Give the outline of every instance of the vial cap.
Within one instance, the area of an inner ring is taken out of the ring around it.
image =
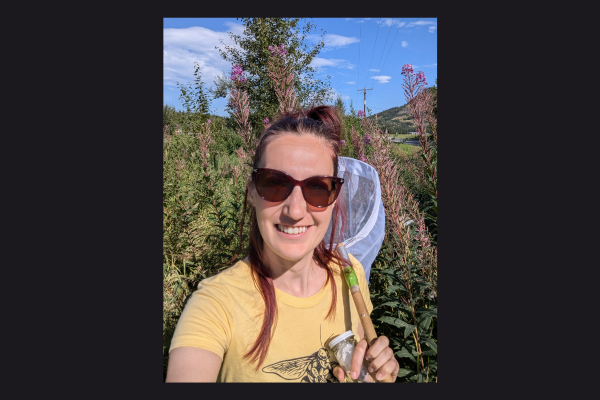
[[[354,335],[354,333],[350,330],[339,335],[332,340],[331,341],[329,344],[330,348],[331,348],[336,345],[336,344],[349,337],[353,337]]]

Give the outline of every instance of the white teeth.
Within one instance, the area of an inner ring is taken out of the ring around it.
[[[294,234],[292,235],[300,234],[306,231],[307,227],[306,226],[302,227],[286,227],[279,224],[276,225],[279,230],[288,234]]]

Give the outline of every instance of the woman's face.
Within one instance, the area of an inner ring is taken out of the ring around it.
[[[306,258],[311,259],[314,249],[322,240],[328,228],[335,203],[325,208],[317,208],[305,202],[300,186],[295,186],[289,197],[282,202],[270,202],[262,199],[252,185],[249,191],[252,203],[255,207],[258,225],[265,244],[264,252],[271,264],[276,263],[282,265],[289,264],[283,260],[292,261],[298,261]],[[333,162],[331,152],[320,140],[310,135],[303,136],[285,135],[273,139],[265,148],[261,167],[278,170],[286,173],[299,181],[317,175],[324,175],[333,176]],[[290,234],[280,231],[279,226],[284,228],[297,227],[306,229],[303,233],[295,234]]]

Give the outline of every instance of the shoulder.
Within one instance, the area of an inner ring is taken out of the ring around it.
[[[250,266],[242,261],[238,261],[237,263],[223,271],[203,280],[199,282],[197,288],[192,294],[183,312],[201,311],[205,313],[209,310],[228,313],[232,313],[234,304],[238,302],[242,299],[255,298],[257,291],[253,282]]]
[[[241,260],[232,266],[215,275],[205,279],[199,282],[198,287],[198,291],[211,291],[216,290],[235,294],[236,291],[243,290],[252,290],[254,285],[251,268],[247,262]]]

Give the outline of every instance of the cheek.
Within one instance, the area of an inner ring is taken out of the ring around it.
[[[328,228],[332,218],[333,212],[333,206],[326,211],[317,213],[313,213],[313,218],[318,227],[319,232],[324,235]]]

